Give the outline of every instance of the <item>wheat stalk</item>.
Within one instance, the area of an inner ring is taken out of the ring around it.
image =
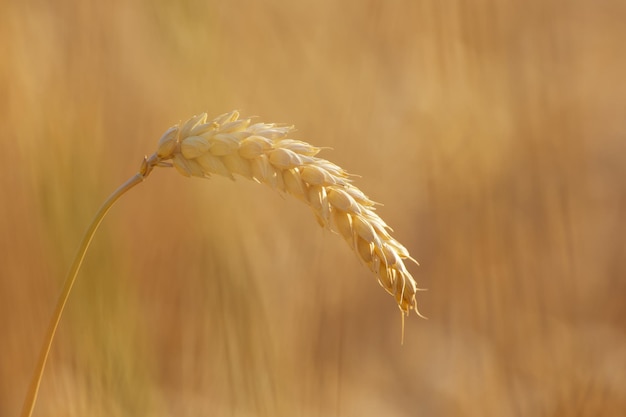
[[[35,370],[22,409],[21,417],[31,417],[53,340],[70,293],[87,250],[95,233],[107,212],[120,197],[147,177],[155,167],[175,167],[182,175],[208,178],[212,173],[232,178],[236,174],[293,195],[311,207],[320,225],[342,235],[364,264],[377,275],[379,284],[394,297],[402,313],[402,328],[404,328],[404,316],[413,310],[420,316],[416,303],[416,293],[419,289],[404,263],[407,259],[417,263],[402,245],[390,235],[391,228],[375,213],[374,202],[352,184],[349,174],[337,165],[316,156],[321,149],[304,142],[286,137],[294,127],[262,123],[251,124],[251,118],[240,119],[237,110],[208,121],[204,113],[172,127],[159,140],[157,151],[149,157],[145,157],[137,173],[111,194],[99,209],[84,235],[66,278],[48,327]]]

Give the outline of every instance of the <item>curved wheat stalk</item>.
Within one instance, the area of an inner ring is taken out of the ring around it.
[[[47,331],[22,409],[21,417],[31,417],[52,343],[63,312],[86,252],[95,233],[107,212],[122,195],[145,179],[155,167],[174,167],[183,175],[209,178],[212,173],[232,178],[235,173],[293,195],[311,207],[320,225],[340,234],[354,250],[366,266],[377,275],[380,285],[395,298],[404,318],[412,309],[420,316],[416,303],[417,285],[403,262],[407,259],[417,263],[403,246],[390,235],[391,228],[374,212],[374,202],[352,184],[347,172],[327,160],[315,157],[321,149],[304,142],[287,138],[293,127],[261,123],[251,124],[251,119],[239,119],[239,113],[234,111],[208,121],[205,113],[170,128],[160,139],[156,152],[143,160],[138,172],[114,192],[101,206],[84,235],[66,278]]]

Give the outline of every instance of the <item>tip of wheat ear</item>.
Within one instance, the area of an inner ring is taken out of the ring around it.
[[[412,309],[420,316],[416,303],[416,294],[419,290],[414,279],[405,266],[405,259],[417,263],[409,254],[408,250],[390,235],[391,228],[375,213],[374,202],[352,184],[348,173],[337,165],[316,156],[321,149],[305,142],[287,138],[293,127],[266,123],[252,123],[250,118],[240,118],[236,110],[208,121],[205,113],[196,116],[167,130],[159,141],[156,153],[146,160],[143,170],[147,173],[155,166],[174,166],[182,175],[209,178],[213,173],[233,179],[235,174],[270,186],[282,192],[289,193],[310,206],[320,225],[342,236],[366,266],[377,275],[379,284],[394,297],[401,311],[407,315]]]

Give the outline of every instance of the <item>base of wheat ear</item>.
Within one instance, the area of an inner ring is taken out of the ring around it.
[[[182,175],[209,178],[213,173],[233,179],[235,174],[270,186],[275,189],[292,195],[311,207],[320,225],[342,236],[366,266],[377,275],[379,284],[394,297],[401,311],[407,315],[412,309],[420,316],[416,303],[416,294],[419,290],[414,279],[405,266],[404,260],[415,262],[405,247],[390,235],[391,228],[375,213],[374,202],[352,184],[349,174],[337,165],[316,156],[321,149],[299,140],[287,137],[294,127],[262,123],[252,123],[250,118],[239,118],[238,111],[233,111],[208,121],[206,114],[198,115],[167,130],[160,140],[156,153],[145,160],[140,173],[145,178],[155,166],[175,167]]]

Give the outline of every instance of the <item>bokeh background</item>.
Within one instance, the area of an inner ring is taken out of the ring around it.
[[[417,302],[428,319],[408,318],[403,346],[398,308],[340,238],[320,229],[307,207],[250,181],[185,179],[172,169],[160,169],[119,201],[105,220],[92,245],[64,315],[44,378],[34,416],[625,416],[626,410],[626,5],[621,0],[390,0],[151,1],[1,0],[0,5],[0,117],[2,153],[0,189],[0,417],[18,416],[44,332],[65,274],[85,228],[103,200],[137,170],[143,155],[152,153],[161,134],[171,125],[205,110],[211,117],[235,109],[264,121],[296,124],[296,138],[329,148],[320,155],[361,176],[355,183],[382,206],[377,210],[421,264],[410,269],[423,288]]]

